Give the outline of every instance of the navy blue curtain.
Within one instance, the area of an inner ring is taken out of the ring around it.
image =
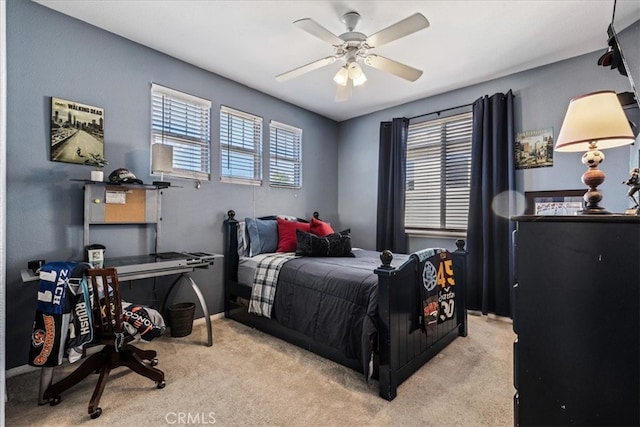
[[[390,122],[380,122],[380,133],[378,183],[377,229],[376,240],[376,250],[381,251],[387,249],[397,253],[407,253],[407,241],[404,229],[404,222],[406,174],[406,149],[409,119],[405,118],[395,118]]]
[[[483,96],[473,103],[473,123],[470,201],[467,236],[468,240],[467,247],[470,254],[468,261],[469,273],[469,286],[467,290],[467,308],[504,316],[511,316],[511,297],[513,282],[513,254],[511,248],[511,238],[515,225],[509,218],[514,201],[512,195],[515,189],[514,126],[513,95],[511,91],[506,94],[498,93],[491,96]]]

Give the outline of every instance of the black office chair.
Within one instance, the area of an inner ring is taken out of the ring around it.
[[[98,405],[106,384],[110,371],[115,368],[125,366],[139,374],[155,381],[158,389],[165,388],[164,372],[153,367],[158,363],[156,350],[142,350],[130,344],[134,337],[130,335],[125,335],[119,285],[117,273],[113,267],[105,269],[89,269],[86,273],[90,280],[93,292],[92,308],[94,333],[94,339],[93,344],[105,345],[100,351],[90,356],[74,371],[66,377],[58,382],[49,386],[45,391],[43,397],[53,406],[61,402],[60,394],[70,388],[94,372],[99,373],[99,377],[88,406],[88,412],[91,418],[95,419],[101,415],[102,410]]]

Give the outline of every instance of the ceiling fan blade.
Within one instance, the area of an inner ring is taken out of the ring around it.
[[[286,72],[276,76],[276,80],[280,82],[286,81],[304,74],[335,62],[336,58],[335,56],[329,56],[313,62],[307,64]]]
[[[350,98],[352,93],[353,83],[350,77],[347,81],[346,85],[343,86],[338,84],[335,98],[335,102],[342,102],[346,101]]]
[[[365,64],[377,69],[384,71],[410,81],[415,81],[422,75],[423,71],[414,68],[396,61],[374,54],[367,55],[364,60]]]
[[[377,47],[413,33],[429,26],[428,20],[421,13],[416,13],[370,36],[366,40],[367,45],[371,47]]]
[[[342,45],[344,41],[313,20],[309,18],[297,20],[293,23],[303,30],[309,33],[330,44],[335,45]]]

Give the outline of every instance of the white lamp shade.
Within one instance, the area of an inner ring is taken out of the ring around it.
[[[160,144],[152,144],[152,173],[169,173],[173,172],[173,147],[170,145]]]
[[[333,79],[338,85],[342,86],[346,86],[348,78],[349,78],[349,73],[346,67],[347,66],[342,66],[335,75]]]
[[[569,104],[561,129],[556,142],[555,150],[568,152],[575,151],[587,151],[592,143],[597,143],[597,149],[606,149],[625,145],[633,143],[635,139],[630,124],[614,91],[602,91],[583,95],[572,99]]]
[[[353,86],[358,86],[366,82],[367,79],[362,70],[362,69],[357,62],[353,62],[349,64],[348,76],[353,82]]]

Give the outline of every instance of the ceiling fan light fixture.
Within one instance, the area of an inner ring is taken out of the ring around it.
[[[355,79],[353,79],[353,82],[354,86],[359,86],[365,83],[367,80],[366,75],[365,77],[364,73],[361,73],[359,77]]]
[[[294,21],[295,25],[309,34],[333,46],[334,55],[320,59],[277,75],[276,80],[282,82],[302,75],[332,63],[339,59],[345,60],[345,64],[337,72],[333,78],[338,87],[335,100],[339,102],[346,101],[350,97],[353,87],[363,85],[368,80],[358,62],[362,58],[366,65],[413,82],[422,75],[422,71],[396,61],[374,54],[368,54],[368,51],[414,33],[430,26],[428,21],[421,13],[416,13],[369,36],[357,31],[356,27],[361,17],[357,12],[353,11],[343,15],[342,20],[346,27],[347,31],[339,36],[334,34],[311,18],[305,18]]]
[[[348,76],[353,82],[353,86],[357,86],[361,85],[366,82],[367,79],[360,66],[357,62],[353,62],[349,64]]]
[[[335,75],[333,79],[337,84],[345,87],[349,78],[349,72],[346,66],[342,66]]]

